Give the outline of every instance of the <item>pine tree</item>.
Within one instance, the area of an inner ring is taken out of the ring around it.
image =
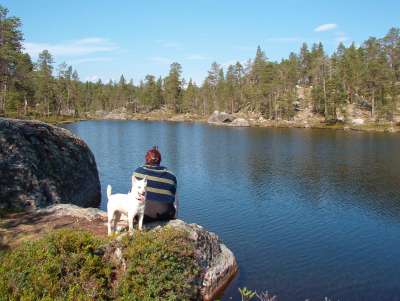
[[[219,83],[222,79],[223,73],[223,71],[221,75],[221,67],[218,63],[214,62],[213,62],[209,71],[208,70],[208,75],[205,81],[204,89],[205,95],[208,99],[207,100],[207,112],[211,112],[216,109],[220,109],[219,107],[217,95],[217,88],[219,84]]]
[[[387,58],[385,54],[382,50],[382,47],[379,40],[375,38],[370,38],[363,44],[364,58],[366,67],[364,76],[366,95],[370,97],[371,101],[371,116],[374,121],[378,117],[376,113],[379,109],[379,107],[385,105],[385,85],[387,84],[388,74],[388,69]]]
[[[307,43],[303,43],[301,48],[300,51],[300,59],[299,57],[300,63],[300,83],[304,85],[312,84],[311,83],[310,75],[311,69],[311,56],[308,47]]]
[[[55,105],[54,90],[54,83],[52,75],[53,67],[53,59],[51,55],[47,50],[43,50],[38,57],[38,61],[36,65],[36,91],[35,96],[37,103],[42,107],[42,112],[49,116],[51,112],[54,112]]]
[[[9,17],[7,9],[0,5],[0,113],[5,111],[8,91],[9,91],[12,79],[16,72],[16,67],[20,58],[22,45],[22,32],[20,31],[21,23],[19,18],[15,17]]]
[[[199,112],[198,101],[198,89],[195,83],[193,83],[192,79],[190,79],[186,89],[183,93],[182,110],[182,112]]]
[[[164,95],[167,106],[174,111],[177,112],[179,111],[179,106],[181,99],[182,83],[181,79],[182,69],[179,63],[174,62],[170,66],[170,70],[168,76],[164,80]]]

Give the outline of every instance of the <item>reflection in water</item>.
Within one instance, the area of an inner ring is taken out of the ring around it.
[[[143,162],[146,150],[157,144],[163,156],[163,163],[176,173],[181,203],[180,217],[189,222],[196,222],[217,233],[234,252],[239,262],[240,272],[225,293],[223,299],[238,298],[237,287],[246,286],[257,290],[267,289],[279,296],[281,300],[305,299],[322,300],[325,295],[334,300],[367,300],[379,296],[379,300],[395,300],[400,298],[400,286],[397,280],[400,263],[399,249],[400,217],[400,137],[396,135],[301,129],[246,129],[224,128],[192,123],[171,123],[128,121],[87,121],[66,126],[86,141],[94,153],[98,164],[103,192],[102,208],[105,208],[105,188],[110,182],[117,192],[129,191],[131,172]]]

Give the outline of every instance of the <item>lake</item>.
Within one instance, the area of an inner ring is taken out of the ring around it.
[[[130,178],[133,170],[144,162],[145,151],[157,144],[163,156],[162,163],[175,173],[178,179],[178,192],[180,200],[179,218],[191,223],[197,223],[218,234],[236,256],[240,271],[224,293],[223,300],[238,299],[238,287],[265,290],[277,295],[279,300],[322,300],[326,296],[333,300],[400,300],[400,134],[392,134],[303,129],[233,128],[210,126],[206,124],[133,121],[85,121],[64,126],[85,140],[95,155],[99,171],[102,190],[102,203],[101,208],[105,209],[106,186],[111,183],[114,192],[127,192],[130,188]]]

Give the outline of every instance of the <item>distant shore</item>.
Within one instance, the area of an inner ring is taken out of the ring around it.
[[[183,122],[192,122],[207,123],[208,116],[189,113],[176,114],[164,112],[134,113],[121,113],[105,112],[101,114],[88,113],[83,116],[78,117],[66,116],[29,116],[25,117],[21,116],[2,116],[5,117],[24,119],[33,119],[52,124],[65,124],[90,120],[129,120],[152,121]],[[389,123],[379,123],[377,124],[369,123],[361,125],[348,124],[339,122],[331,124],[320,121],[316,122],[277,120],[270,120],[262,118],[255,119],[254,116],[243,113],[233,114],[233,116],[243,118],[249,121],[249,127],[270,128],[294,128],[317,129],[323,129],[372,132],[379,132],[396,133],[400,132],[400,125],[397,125]],[[226,126],[222,124],[217,126]]]
[[[244,118],[249,121],[249,127],[272,128],[300,128],[321,129],[344,130],[374,132],[389,132],[391,133],[400,132],[400,126],[394,126],[391,124],[376,124],[354,125],[345,124],[343,123],[329,124],[321,122],[317,123],[306,123],[283,120],[275,121],[266,119],[262,121],[257,120],[253,120],[243,114],[240,114],[236,117]],[[155,121],[184,122],[194,122],[207,123],[208,116],[189,114],[167,114],[163,115],[145,114],[137,113],[139,114],[133,114],[128,118],[105,118],[105,120],[132,120]],[[97,118],[92,118],[96,120]]]

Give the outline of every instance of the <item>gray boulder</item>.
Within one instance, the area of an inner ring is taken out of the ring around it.
[[[234,117],[233,116],[229,114],[224,112],[214,111],[211,115],[208,120],[208,123],[215,124],[224,124],[232,122],[234,119]]]
[[[208,121],[209,124],[220,125],[238,127],[246,127],[250,126],[250,125],[249,121],[243,118],[236,118],[233,116],[229,114],[224,112],[214,111],[209,118]]]
[[[70,203],[85,207],[99,207],[101,197],[99,177],[95,160],[93,155],[86,143],[67,130],[40,122],[0,118],[0,208],[13,209],[21,209],[43,207],[56,203]]]
[[[237,263],[234,255],[230,249],[220,241],[219,237],[215,233],[209,232],[201,226],[196,224],[188,224],[181,220],[178,219],[167,222],[156,222],[145,225],[145,229],[155,229],[163,227],[172,227],[186,231],[189,235],[190,239],[194,241],[196,246],[196,258],[203,270],[202,277],[198,280],[201,299],[206,301],[210,300],[214,300],[217,295],[223,291],[223,290],[232,279],[238,269]]]
[[[243,118],[237,118],[233,120],[229,125],[231,126],[242,127],[246,127],[250,126],[249,121]]]

